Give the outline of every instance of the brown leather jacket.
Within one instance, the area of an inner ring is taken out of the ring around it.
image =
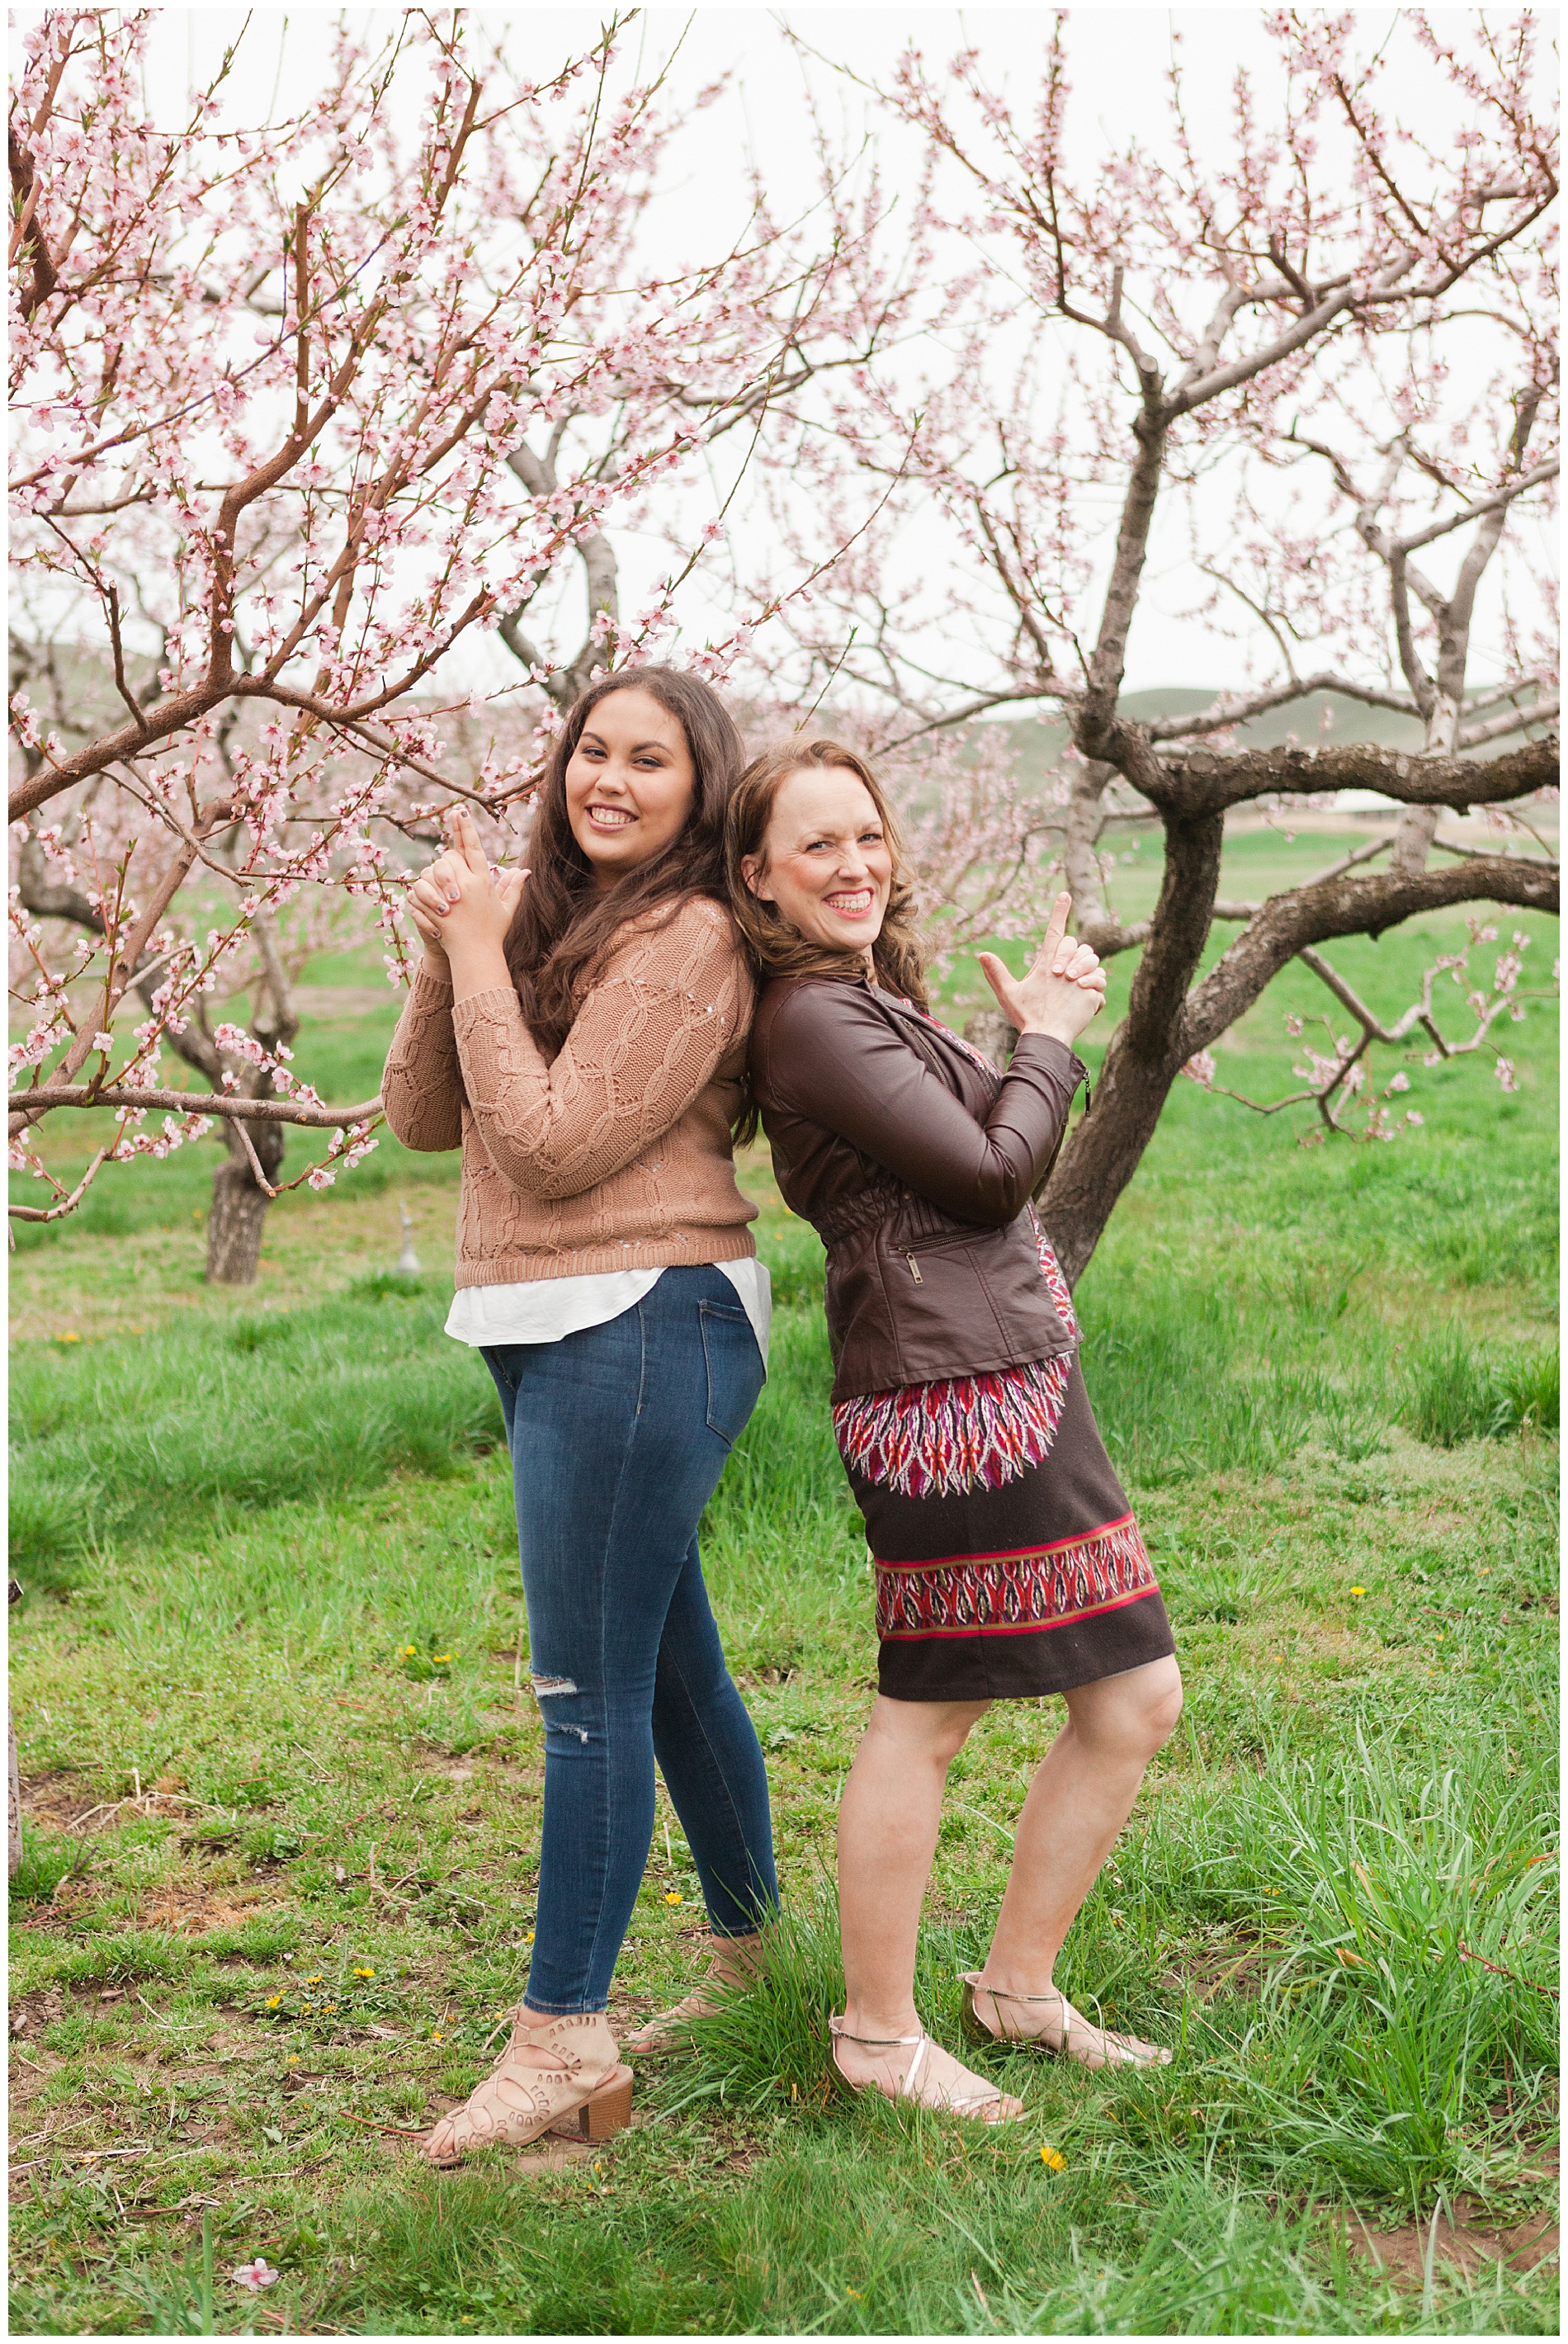
[[[811,1221],[827,1246],[825,1307],[835,1366],[834,1399],[1052,1358],[1074,1349],[1077,1339],[1057,1314],[1040,1270],[1028,1199],[1059,1150],[1074,1091],[1087,1071],[1067,1046],[1043,1036],[1022,1036],[1007,1075],[999,1076],[942,1028],[871,984],[811,975],[774,980],[761,995],[751,1035],[751,1076],[782,1193],[792,1210]]]

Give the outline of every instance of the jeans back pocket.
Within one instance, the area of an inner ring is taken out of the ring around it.
[[[706,1423],[727,1445],[732,1445],[750,1419],[765,1376],[753,1325],[744,1309],[703,1301],[698,1304],[706,1374]]]

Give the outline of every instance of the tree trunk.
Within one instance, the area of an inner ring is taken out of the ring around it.
[[[8,1713],[7,1720],[8,1757],[7,1765],[8,1877],[14,1877],[20,1867],[22,1857],[18,1755],[14,1726]]]
[[[1042,1219],[1069,1284],[1080,1277],[1121,1194],[1136,1170],[1188,1053],[1184,1034],[1188,993],[1207,941],[1219,878],[1223,838],[1222,813],[1186,820],[1166,815],[1167,854],[1162,888],[1132,987],[1127,1017],[1112,1037],[1088,1112],[1082,1116],[1061,1151],[1041,1202]]]
[[[230,1158],[215,1175],[207,1235],[207,1277],[208,1282],[247,1286],[256,1281],[269,1197],[258,1184],[242,1137],[235,1125],[228,1124],[226,1131]],[[250,1140],[267,1179],[275,1185],[284,1152],[285,1134],[281,1124],[257,1124],[250,1131]]]

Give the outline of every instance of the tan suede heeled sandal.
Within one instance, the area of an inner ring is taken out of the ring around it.
[[[491,2146],[525,2147],[548,2132],[602,2142],[628,2125],[632,2119],[632,2070],[620,2060],[618,2046],[603,2012],[566,2015],[542,2028],[529,2028],[519,2016],[507,2047],[492,2074],[477,2086],[461,2107],[440,2118],[425,2138],[424,2152],[431,2165],[444,2168],[459,2164],[470,2150]]]
[[[836,2056],[840,2040],[875,2048],[910,2047],[915,2054],[893,2092],[883,2091],[883,2096],[991,2125],[1014,2121],[1025,2114],[1024,2103],[959,2069],[976,2087],[973,2092],[956,2094],[946,2090],[926,2074],[927,2052],[940,2048],[926,2033],[893,2038],[864,2038],[848,2034],[842,2016],[831,2014],[828,2024],[834,2042],[830,2055],[830,2072],[836,2089],[854,2098],[869,2090],[884,2090],[878,2084],[855,2085],[845,2075]]]
[[[1171,2063],[1171,2051],[1096,2026],[1083,2018],[1057,1990],[1037,1995],[1013,1995],[982,1984],[979,1973],[965,1973],[963,1978],[962,2025],[966,2036],[975,2043],[1033,2046],[1057,2056],[1074,2059],[1093,2070],[1113,2066],[1147,2067]],[[1015,2031],[1007,2025],[998,2006],[1004,2002],[1025,2006],[1050,2004],[1060,2009],[1059,2036],[1055,2041],[1044,2031]],[[987,2026],[976,2007],[976,1995],[982,1995],[991,2003],[996,2026]]]

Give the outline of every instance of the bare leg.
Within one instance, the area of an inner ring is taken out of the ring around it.
[[[851,2084],[875,2086],[892,2096],[912,2063],[911,2046],[874,2048],[852,2036],[885,2046],[924,2032],[914,2001],[913,1982],[918,1920],[936,1846],[947,1767],[987,1702],[903,1702],[879,1695],[846,1784],[838,1824],[839,1898],[846,1994],[844,2030],[835,2046],[837,2065]],[[955,2099],[986,2092],[986,2083],[935,2046],[921,2061],[918,2095]]]
[[[1070,2023],[1073,2048],[1095,2066],[1116,2055],[1108,2040],[1060,1999],[1042,2004],[992,2003],[982,1989],[994,1986],[1002,1996],[1052,1996],[1053,1966],[1066,1935],[1131,1811],[1148,1763],[1173,1731],[1183,1703],[1179,1670],[1172,1656],[1075,1690],[1065,1696],[1069,1718],[1034,1777],[1017,1827],[1012,1868],[990,1951],[976,1988],[976,2016],[993,2032],[1042,2036],[1055,2044]]]

